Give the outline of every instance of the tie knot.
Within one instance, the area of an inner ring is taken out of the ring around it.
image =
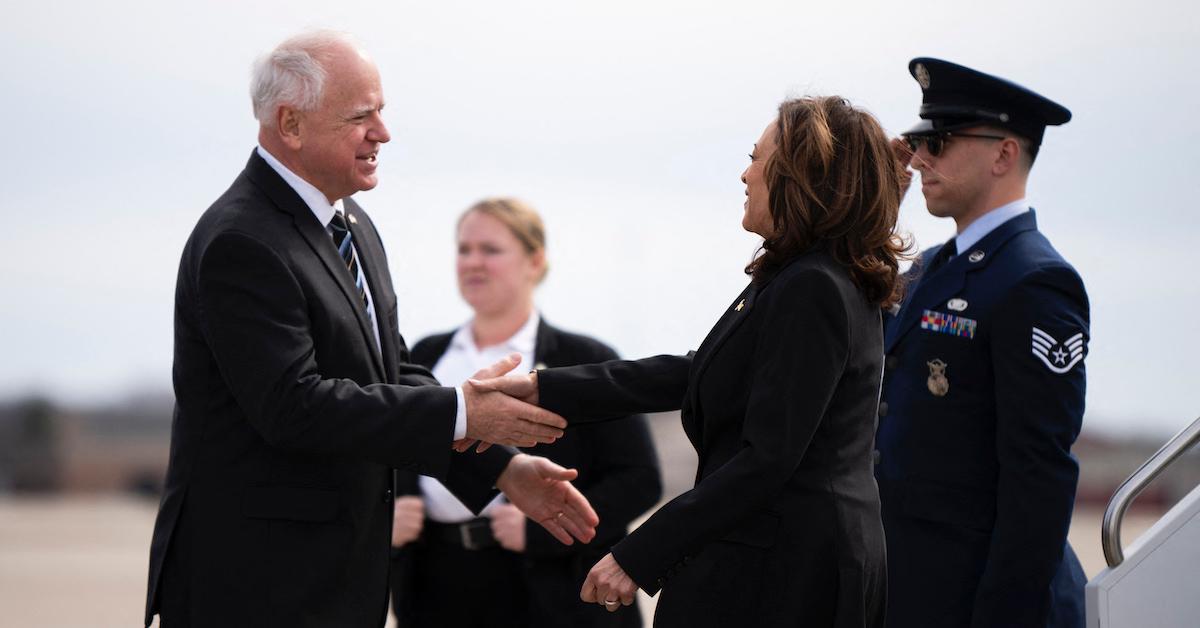
[[[331,228],[336,231],[344,232],[348,231],[347,223],[343,214],[341,211],[336,211],[330,223]]]
[[[931,273],[937,270],[946,264],[957,252],[956,243],[955,239],[951,239],[935,254],[930,263],[926,273]]]
[[[363,284],[364,278],[360,271],[358,259],[352,240],[352,235],[349,231],[342,211],[336,211],[329,224],[329,229],[333,242],[346,266],[352,279],[355,283],[364,306],[369,309],[369,301]],[[368,312],[369,317],[373,315]]]

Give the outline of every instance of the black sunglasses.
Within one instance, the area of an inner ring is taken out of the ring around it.
[[[939,134],[927,135],[909,135],[904,137],[911,151],[915,153],[923,143],[927,147],[929,154],[934,157],[940,156],[944,149],[946,142],[952,137],[959,137],[998,140],[1008,139],[1002,136],[989,135],[966,133],[944,132]]]

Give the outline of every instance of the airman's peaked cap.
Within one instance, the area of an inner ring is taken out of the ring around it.
[[[1064,124],[1071,119],[1071,112],[1061,105],[1013,82],[953,63],[935,58],[921,57],[910,61],[909,70],[922,89],[923,99],[919,114],[922,121],[904,135],[933,134],[972,126],[985,125],[1006,128],[1033,141],[1037,145],[1041,144],[1045,127]]]

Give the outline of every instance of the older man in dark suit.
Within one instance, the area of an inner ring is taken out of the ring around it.
[[[379,148],[390,139],[380,116],[384,103],[378,70],[363,50],[345,35],[321,31],[287,40],[256,64],[252,89],[260,141],[244,171],[200,219],[183,251],[176,291],[174,380],[177,399],[167,480],[152,543],[146,624],[159,612],[164,628],[187,626],[381,626],[386,618],[393,466],[444,479],[467,505],[481,509],[497,488],[563,542],[591,539],[597,519],[584,498],[569,483],[575,472],[496,446],[481,455],[452,453],[451,442],[471,440],[527,446],[556,439],[566,423],[556,415],[466,383],[461,388],[442,388],[426,369],[413,365],[397,328],[397,304],[381,242],[368,215],[348,196],[375,187]],[[492,376],[517,365],[512,358],[480,373]]]

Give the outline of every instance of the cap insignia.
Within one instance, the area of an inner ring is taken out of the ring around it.
[[[931,77],[925,65],[918,63],[915,68],[915,77],[922,89],[929,89],[931,82]]]

